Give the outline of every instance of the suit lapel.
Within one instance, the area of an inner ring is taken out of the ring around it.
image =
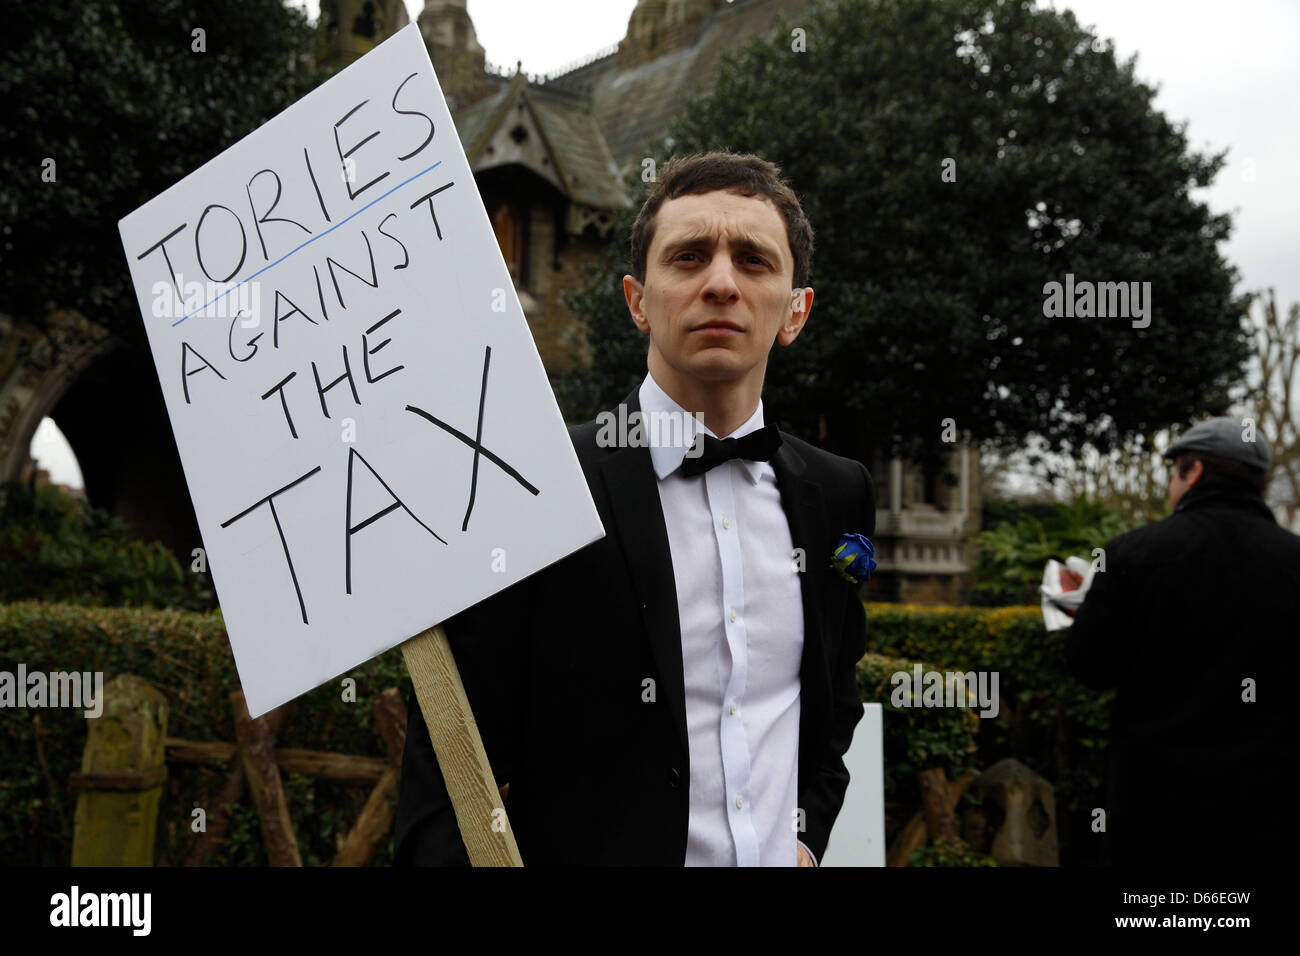
[[[603,460],[601,470],[612,516],[618,529],[620,541],[663,686],[659,690],[671,711],[684,753],[690,756],[686,719],[683,663],[676,588],[669,542],[656,478],[648,446],[618,448]],[[634,390],[624,401],[628,415],[639,410],[639,390]]]
[[[816,772],[815,759],[818,750],[814,742],[827,739],[832,725],[830,673],[825,651],[826,646],[822,620],[823,593],[820,563],[829,561],[829,556],[821,552],[827,526],[821,488],[802,476],[807,464],[786,440],[771,459],[783,505],[789,523],[793,547],[803,549],[805,569],[800,578],[804,625],[804,637],[800,671],[801,687],[801,708],[799,756],[800,792]]]

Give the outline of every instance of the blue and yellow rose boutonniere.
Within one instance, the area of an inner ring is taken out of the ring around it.
[[[840,537],[838,544],[833,553],[831,568],[835,570],[850,583],[860,584],[868,579],[877,566],[874,556],[874,547],[868,538],[859,534],[844,533]]]

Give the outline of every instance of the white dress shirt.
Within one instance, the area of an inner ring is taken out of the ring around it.
[[[771,463],[737,459],[717,465],[703,475],[684,477],[679,467],[698,427],[711,436],[709,428],[689,419],[683,443],[655,445],[652,429],[647,431],[670,546],[680,622],[689,749],[689,813],[686,866],[792,866],[798,857],[797,802],[803,614],[799,573],[795,569],[791,534]],[[643,414],[671,412],[688,416],[647,373],[638,393]],[[762,400],[752,417],[729,436],[739,438],[764,426]]]

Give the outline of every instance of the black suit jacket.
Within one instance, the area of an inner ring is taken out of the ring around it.
[[[668,537],[648,447],[599,448],[595,421],[569,430],[607,536],[450,619],[444,625],[498,785],[510,784],[505,807],[525,865],[683,865],[687,843],[689,759],[678,608]],[[805,811],[806,829],[797,836],[821,859],[849,777],[842,759],[862,712],[855,665],[866,650],[865,617],[858,588],[829,568],[840,534],[875,532],[875,489],[867,468],[782,433],[783,443],[772,461],[794,546],[807,554],[801,581],[804,623],[798,775],[799,806]],[[465,865],[469,862],[418,703],[408,697],[408,725],[395,836],[397,865]],[[635,390],[625,401],[629,413],[640,408]]]

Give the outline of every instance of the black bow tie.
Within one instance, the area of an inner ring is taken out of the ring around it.
[[[739,439],[730,437],[721,440],[701,432],[696,438],[696,442],[703,440],[703,453],[693,458],[690,452],[683,458],[681,469],[684,476],[694,476],[703,474],[713,467],[723,462],[740,458],[759,461],[768,461],[783,443],[776,424],[769,424]]]

